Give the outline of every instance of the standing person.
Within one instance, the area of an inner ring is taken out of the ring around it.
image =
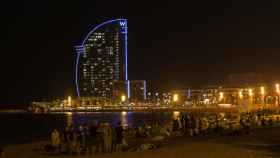
[[[111,128],[112,130],[112,152],[115,152],[116,151],[117,141],[116,129],[115,128]]]
[[[198,120],[198,127],[197,127],[200,134],[201,134],[202,130],[203,126],[202,128],[203,124],[203,122],[201,117],[199,117]]]
[[[97,151],[99,152],[103,152],[104,150],[104,138],[103,140],[104,136],[104,125],[105,124],[101,123],[98,125],[97,134]]]
[[[88,153],[93,154],[95,153],[97,145],[97,131],[98,127],[97,122],[94,122],[92,126],[90,126],[89,130],[88,141],[87,139],[88,145]]]
[[[63,132],[62,140],[63,138],[62,142],[63,140],[63,150],[67,152],[70,150],[70,137],[69,139],[70,135],[70,127],[68,126],[66,126]]]
[[[189,131],[190,127],[190,119],[189,115],[186,115],[185,120],[184,118],[185,123],[184,123],[185,125],[184,129],[185,127],[185,133],[184,133],[186,136]]]
[[[179,122],[177,118],[175,119],[173,119],[173,131],[178,131],[179,126]]]
[[[77,134],[76,149],[78,155],[80,155],[81,151],[81,150],[84,146],[84,137],[85,135],[83,126],[80,125],[78,128]]]
[[[77,135],[75,129],[73,125],[71,125],[70,128],[68,137],[69,141],[70,149],[70,154],[72,155],[73,153],[77,153]]]
[[[115,127],[116,135],[116,151],[118,152],[122,151],[122,147],[123,133],[123,127],[121,126],[121,122],[118,122],[118,124],[116,128]]]
[[[190,136],[193,136],[194,135],[195,125],[195,119],[193,115],[192,115],[190,119]]]
[[[112,140],[112,130],[109,124],[110,123],[105,123],[104,126],[104,148],[105,152],[111,152]]]
[[[51,144],[55,151],[58,152],[60,147],[60,142],[61,144],[60,137],[59,133],[55,128],[51,134]]]
[[[181,119],[180,119],[183,131],[185,131],[185,123],[186,115],[182,115]]]

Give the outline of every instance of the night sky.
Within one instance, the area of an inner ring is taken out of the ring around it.
[[[280,77],[279,72],[280,60],[280,0],[206,0],[180,1],[172,0],[152,1],[117,0],[64,1],[41,1],[35,0],[25,1],[2,2],[0,6],[1,27],[0,31],[1,49],[1,81],[0,106],[15,105],[26,105],[30,101],[34,99],[59,97],[71,95],[75,95],[74,88],[74,68],[75,54],[73,46],[79,43],[84,35],[95,25],[106,20],[123,17],[128,19],[129,39],[129,79],[146,79],[155,88],[167,90],[201,85],[222,84],[226,81],[228,74],[254,72],[265,74],[269,80],[276,80]]]

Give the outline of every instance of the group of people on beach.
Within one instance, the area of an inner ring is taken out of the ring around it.
[[[204,135],[212,133],[220,134],[239,135],[243,133],[245,134],[249,134],[256,128],[274,124],[275,123],[280,123],[280,116],[275,119],[271,118],[267,119],[262,115],[255,113],[242,113],[239,115],[235,115],[235,119],[229,113],[227,117],[222,114],[213,115],[212,118],[210,117],[201,116],[197,115],[184,115],[180,117],[182,118],[175,118],[173,121],[173,131],[180,131],[185,135],[193,136],[198,135]]]
[[[55,149],[56,152],[63,152],[73,154],[77,154],[86,153],[91,154],[96,153],[120,152],[126,144],[126,138],[148,138],[152,140],[163,140],[168,137],[177,135],[194,136],[211,134],[231,135],[250,134],[253,130],[255,128],[268,125],[271,125],[276,122],[280,122],[279,117],[277,120],[267,119],[254,113],[248,113],[244,114],[241,114],[234,118],[229,114],[215,114],[210,116],[189,114],[185,114],[180,117],[177,117],[170,121],[162,123],[156,122],[150,124],[144,124],[143,126],[131,128],[131,127],[124,129],[120,121],[115,128],[108,123],[99,123],[95,122],[91,125],[83,126],[82,125],[75,127],[71,125],[65,127],[64,131],[60,132],[55,128],[51,134],[51,149]]]
[[[92,154],[96,152],[118,152],[122,150],[123,138],[123,128],[120,121],[116,127],[111,127],[109,123],[100,123],[94,122],[92,125],[84,126],[81,125],[75,128],[73,125],[66,126],[64,131],[60,132],[56,129],[53,130],[51,134],[51,145],[44,150],[47,150],[58,153],[63,153],[61,152],[72,154],[76,154],[80,155],[81,153],[85,153]]]

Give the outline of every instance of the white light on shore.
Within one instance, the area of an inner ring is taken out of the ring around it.
[[[252,97],[253,95],[253,91],[254,90],[250,89],[247,91],[249,92],[249,96]]]
[[[260,87],[261,95],[265,95],[265,88],[262,86]]]
[[[240,90],[239,93],[239,97],[242,98],[243,98],[242,90]]]
[[[71,96],[68,96],[68,101],[67,99],[68,103],[68,106],[71,106],[72,104],[72,100]]]
[[[173,97],[173,101],[176,102],[178,101],[178,94],[174,94]]]
[[[222,100],[224,98],[224,94],[225,93],[221,92],[219,94],[219,100]]]
[[[121,96],[121,101],[124,102],[126,101],[126,96],[124,95]]]
[[[276,92],[279,93],[280,93],[280,89],[279,84],[277,84],[275,85],[276,89]]]
[[[122,116],[126,116],[127,114],[127,112],[126,111],[122,111],[121,114]]]

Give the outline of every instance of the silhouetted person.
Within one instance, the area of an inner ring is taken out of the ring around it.
[[[118,122],[118,124],[116,128],[115,127],[116,137],[116,151],[118,152],[122,150],[121,148],[123,139],[123,127],[121,126],[121,122]]]

